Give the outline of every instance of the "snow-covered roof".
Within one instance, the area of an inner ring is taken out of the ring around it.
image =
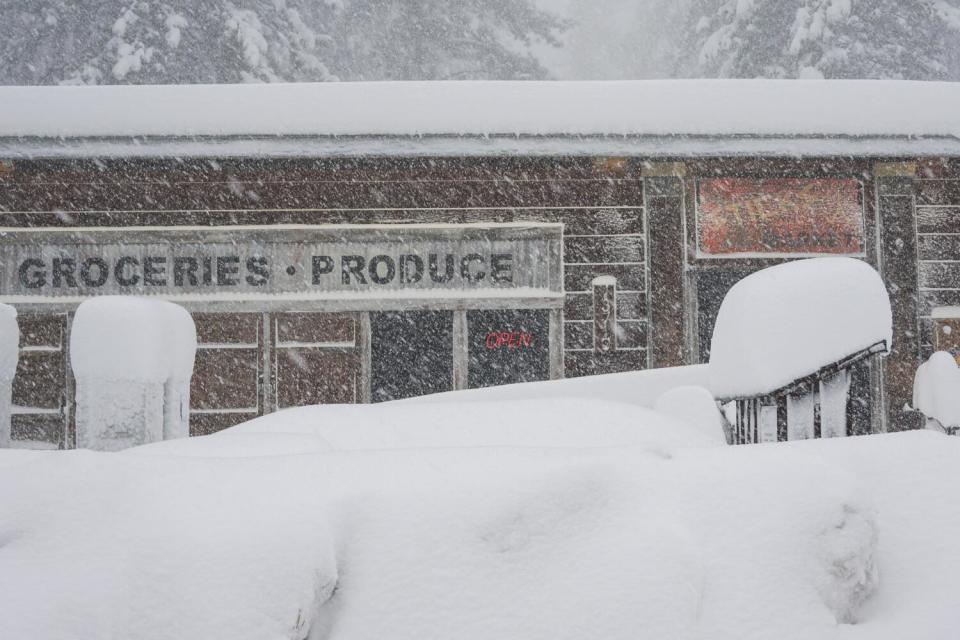
[[[634,153],[660,155],[770,154],[774,155],[853,154],[869,155],[944,154],[960,151],[960,83],[888,81],[651,80],[596,82],[400,82],[219,85],[0,87],[0,156],[116,154],[123,155],[199,155],[233,153],[241,155],[472,154]]]

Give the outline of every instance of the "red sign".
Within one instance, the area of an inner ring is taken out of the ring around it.
[[[700,255],[727,257],[757,255],[838,254],[863,254],[863,207],[861,201],[861,185],[856,179],[818,179],[777,178],[773,179],[724,178],[704,180],[699,183],[697,218],[698,251]]]
[[[507,331],[502,332],[492,331],[486,334],[485,345],[487,349],[525,349],[530,347],[532,343],[532,334],[527,332]]]

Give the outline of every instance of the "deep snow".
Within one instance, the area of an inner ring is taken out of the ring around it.
[[[158,444],[121,453],[0,451],[0,638],[188,638],[438,638],[637,638],[762,638],[953,638],[960,620],[953,597],[960,585],[960,518],[951,489],[960,479],[960,440],[931,432],[735,447],[717,445],[700,433],[632,403],[584,402],[574,397],[485,402],[409,402],[350,408],[330,406],[286,411],[213,436]]]

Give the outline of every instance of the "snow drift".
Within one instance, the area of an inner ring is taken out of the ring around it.
[[[656,450],[631,447],[471,447],[315,453],[252,456],[199,458],[186,453],[187,440],[176,454],[62,452],[0,457],[0,593],[0,637],[168,640],[199,637],[324,639],[521,638],[525,640],[592,637],[634,639],[639,628],[655,638],[839,638],[838,622],[855,620],[875,632],[861,605],[878,588],[878,533],[885,529],[862,478],[853,462],[862,458],[855,449],[837,457],[841,463],[825,464],[823,447],[684,447],[664,443]],[[924,456],[935,443],[902,439],[869,449],[874,458],[910,451]],[[248,446],[273,435],[241,433]],[[218,441],[230,450],[229,430]],[[902,513],[907,501],[897,501],[895,513]]]
[[[710,389],[717,398],[725,399],[767,394],[884,340],[888,351],[892,344],[892,318],[888,294],[880,276],[870,265],[856,259],[831,257],[795,261],[764,269],[748,276],[732,287],[721,304],[711,342],[709,369]]]
[[[645,408],[624,403],[578,398],[558,398],[485,402],[437,403],[386,403],[371,405],[322,405],[289,409],[255,419],[209,437],[229,439],[238,434],[314,434],[336,451],[470,447],[542,447],[573,448],[630,446],[643,450],[661,452],[676,448],[717,446],[723,439],[722,429],[716,424],[716,432],[708,435],[709,425],[701,429]],[[171,451],[191,448],[192,443],[159,443],[145,450]]]
[[[500,402],[512,400],[559,398],[577,398],[618,402],[653,408],[661,395],[675,387],[690,386],[709,387],[708,365],[702,364],[645,370],[489,387],[443,393],[406,399],[401,403]]]

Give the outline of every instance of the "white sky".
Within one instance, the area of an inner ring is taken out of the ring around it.
[[[675,19],[685,0],[536,0],[540,6],[574,20],[577,24],[564,35],[565,47],[559,50],[546,46],[539,47],[538,53],[546,66],[560,79],[630,79],[668,77],[672,74],[666,63],[668,52],[665,48],[672,38]]]

